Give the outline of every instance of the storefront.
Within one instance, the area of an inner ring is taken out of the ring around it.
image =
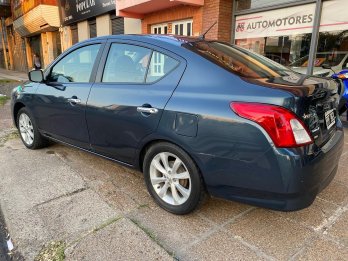
[[[332,69],[337,72],[348,67],[348,13],[346,9],[347,4],[347,0],[308,1],[288,0],[272,1],[274,0],[236,0],[234,4],[234,12],[232,41],[238,45],[256,52],[286,66],[290,66],[295,70],[302,73],[312,73],[324,76],[332,75],[332,71],[321,67],[324,64],[332,66]]]
[[[124,18],[115,15],[115,8],[116,0],[102,0],[98,1],[82,0],[71,1],[67,0],[59,0],[59,6],[62,23],[61,33],[62,45],[63,50],[65,50],[74,44],[78,42],[98,36],[129,33],[140,33],[140,20],[136,19],[125,20]]]

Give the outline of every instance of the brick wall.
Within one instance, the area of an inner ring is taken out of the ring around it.
[[[230,42],[231,38],[232,20],[232,6],[233,0],[206,0],[203,9],[203,27],[202,31],[205,32],[215,21],[219,22],[207,33],[206,38],[217,39],[223,41]]]
[[[151,13],[146,15],[142,22],[142,32],[146,34],[147,33],[151,33],[151,25],[174,21],[179,20],[189,19],[193,19],[193,35],[200,35],[202,28],[202,20],[203,8],[201,7],[187,6],[181,5],[183,6],[179,6],[172,8],[163,10],[156,12]]]

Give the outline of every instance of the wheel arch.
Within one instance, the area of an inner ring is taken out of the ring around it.
[[[18,128],[17,123],[17,119],[19,110],[25,107],[26,107],[22,102],[18,102],[14,105],[13,110],[13,116],[14,122],[16,127]]]
[[[197,167],[201,175],[202,180],[203,178],[204,187],[205,185],[204,176],[201,169],[199,162],[197,162],[197,159],[188,151],[190,150],[185,149],[185,147],[176,142],[169,139],[162,138],[160,139],[153,139],[148,141],[142,146],[138,155],[137,160],[138,167],[142,173],[143,171],[143,163],[146,152],[149,148],[155,144],[163,142],[170,143],[178,147],[184,151],[190,156],[194,163]]]

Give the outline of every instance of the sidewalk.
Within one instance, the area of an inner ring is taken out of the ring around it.
[[[13,80],[24,81],[28,80],[28,76],[27,73],[15,71],[3,69],[4,68],[0,68],[0,79],[9,79]]]

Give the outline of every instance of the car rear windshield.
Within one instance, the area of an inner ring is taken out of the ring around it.
[[[192,42],[184,44],[184,47],[198,54],[219,66],[229,71],[242,77],[251,78],[272,78],[290,75],[293,71],[265,57],[236,46],[216,41],[209,41],[201,40],[203,41]]]

